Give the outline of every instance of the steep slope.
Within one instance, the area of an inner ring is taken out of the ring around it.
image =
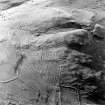
[[[62,105],[74,105],[95,104],[100,105],[105,104],[105,72],[104,70],[105,66],[104,62],[105,58],[105,35],[105,22],[104,8],[94,9],[96,1],[92,1],[86,0],[84,3],[83,0],[74,0],[70,1],[66,0],[65,1],[57,0],[34,0],[26,1],[24,0],[14,1],[1,1],[1,5],[3,3],[7,6],[3,6],[3,9],[1,9],[0,18],[1,27],[0,28],[0,105]],[[98,4],[104,1],[98,1]],[[17,6],[11,6],[15,4]],[[88,4],[92,3],[91,6]]]

